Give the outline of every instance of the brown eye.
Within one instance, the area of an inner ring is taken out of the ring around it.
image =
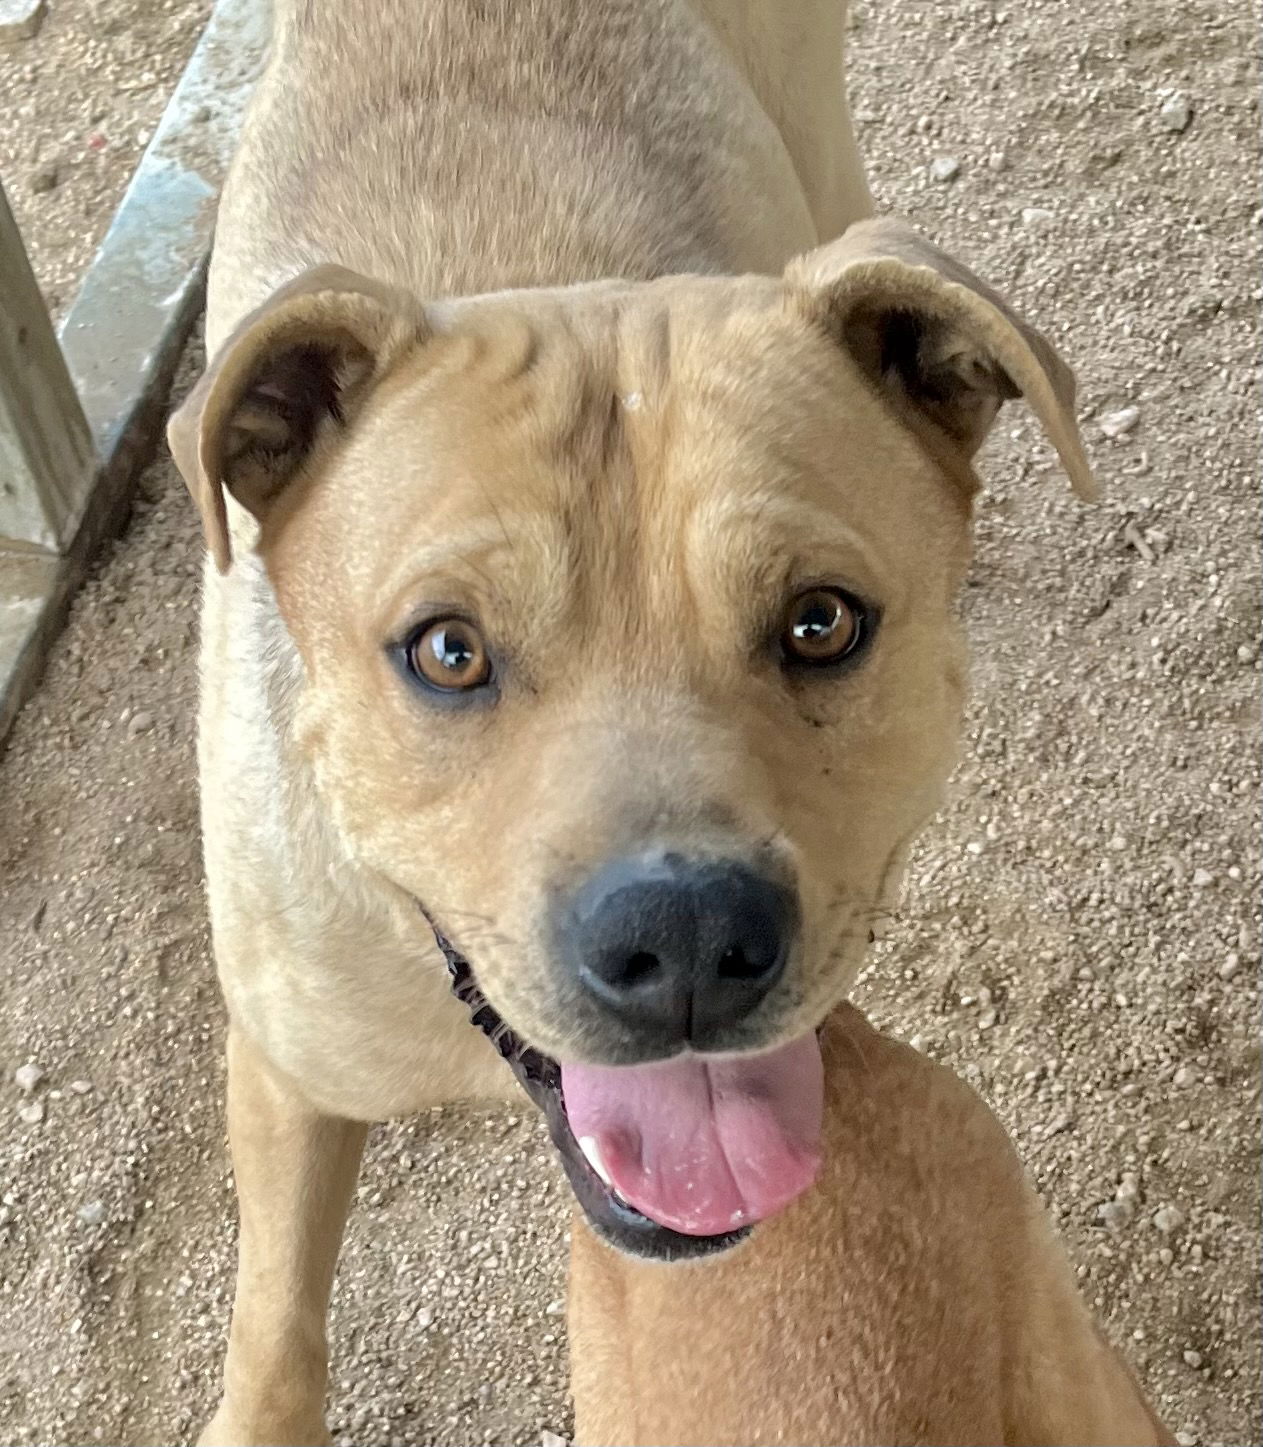
[[[789,605],[781,637],[781,645],[786,660],[813,665],[821,665],[839,661],[853,651],[862,640],[864,629],[864,613],[861,605],[840,590],[831,588],[814,588],[800,594]]]
[[[479,631],[473,624],[458,618],[434,620],[415,634],[407,647],[407,661],[413,673],[428,685],[447,692],[465,691],[485,685],[491,677],[491,666],[485,643]]]

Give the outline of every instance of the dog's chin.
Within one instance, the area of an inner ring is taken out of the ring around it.
[[[482,994],[468,962],[436,927],[434,933],[448,965],[453,993],[468,1009],[472,1023],[486,1035],[543,1115],[574,1194],[595,1232],[612,1246],[632,1256],[666,1262],[700,1258],[733,1247],[749,1235],[750,1226],[716,1235],[690,1235],[661,1225],[635,1209],[606,1184],[587,1161],[571,1129],[562,1100],[560,1068],[556,1061],[525,1044],[504,1022]]]

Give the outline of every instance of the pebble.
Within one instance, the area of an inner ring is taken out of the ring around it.
[[[77,1079],[70,1082],[69,1089],[74,1093],[78,1095],[85,1095],[90,1093],[93,1089],[91,1081],[84,1079]]]
[[[95,1200],[86,1203],[80,1207],[77,1213],[78,1218],[83,1224],[91,1226],[100,1224],[104,1221],[106,1213],[104,1203],[100,1200]]]
[[[1183,133],[1191,123],[1193,113],[1190,102],[1182,92],[1175,92],[1164,100],[1159,109],[1159,120],[1165,129],[1174,133]]]
[[[1228,954],[1218,970],[1219,976],[1225,980],[1230,980],[1240,972],[1240,957],[1235,951]]]
[[[1164,1234],[1169,1234],[1175,1231],[1184,1221],[1183,1213],[1175,1205],[1167,1204],[1159,1208],[1154,1214],[1153,1223],[1156,1228]]]
[[[566,1438],[548,1429],[541,1431],[540,1442],[540,1447],[570,1447]]]
[[[959,160],[952,156],[945,155],[936,157],[931,161],[929,168],[930,179],[939,184],[951,182],[959,175],[961,168]]]
[[[154,725],[154,715],[148,710],[139,710],[131,716],[127,726],[129,735],[134,737],[149,731]]]
[[[1022,208],[1021,215],[1022,224],[1031,230],[1042,230],[1055,221],[1055,213],[1046,208],[1036,207]]]
[[[1196,1433],[1185,1430],[1181,1430],[1175,1434],[1176,1440],[1180,1447],[1196,1447],[1198,1439]]]
[[[1177,1088],[1185,1088],[1194,1084],[1196,1080],[1196,1074],[1189,1066],[1182,1066],[1174,1073],[1173,1082]]]
[[[42,1101],[35,1101],[19,1108],[18,1115],[22,1122],[28,1125],[38,1125],[43,1121],[45,1114],[45,1107]]]
[[[1131,1220],[1133,1211],[1130,1205],[1122,1201],[1115,1200],[1101,1204],[1097,1209],[1097,1217],[1111,1232],[1117,1232]]]
[[[38,32],[45,17],[47,7],[46,0],[0,0],[0,44],[6,44],[31,38]]]
[[[1199,868],[1194,871],[1192,878],[1192,883],[1195,888],[1206,888],[1214,882],[1214,875],[1210,872],[1202,868]]]
[[[1100,431],[1108,438],[1115,439],[1129,433],[1138,423],[1140,416],[1139,408],[1132,406],[1126,406],[1116,411],[1103,415],[1099,420]]]
[[[45,1078],[45,1072],[38,1064],[31,1062],[17,1068],[14,1073],[14,1082],[24,1094],[30,1094]]]
[[[1196,1369],[1202,1367],[1203,1359],[1200,1353],[1194,1349],[1186,1349],[1183,1353],[1183,1359],[1186,1364],[1192,1368]]]
[[[36,195],[48,193],[57,186],[59,179],[59,173],[56,167],[51,166],[36,170],[31,176],[30,185],[31,192]]]

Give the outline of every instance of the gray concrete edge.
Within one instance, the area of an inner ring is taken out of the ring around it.
[[[172,376],[203,304],[205,271],[219,190],[264,53],[269,15],[267,0],[219,0],[62,325],[58,335],[97,449],[98,463],[76,503],[72,540],[62,555],[0,549],[0,747],[39,681],[74,594],[105,539],[117,533],[126,522],[135,480],[159,445]]]

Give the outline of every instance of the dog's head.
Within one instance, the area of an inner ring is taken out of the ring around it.
[[[783,278],[684,278],[499,295],[431,305],[338,270],[322,269],[292,283],[236,331],[171,426],[172,447],[201,509],[215,562],[230,565],[229,495],[258,520],[258,548],[304,669],[297,729],[316,784],[348,851],[421,905],[444,939],[461,982],[554,1093],[560,1060],[567,1121],[596,1175],[661,1226],[708,1239],[766,1212],[809,1180],[818,1065],[813,1031],[851,984],[874,929],[889,907],[906,845],[936,806],[955,747],[965,677],[953,599],[968,561],[974,454],[1005,397],[1026,396],[1082,492],[1092,485],[1073,419],[1071,375],[1050,348],[974,277],[897,222],[868,222],[789,266]]]

